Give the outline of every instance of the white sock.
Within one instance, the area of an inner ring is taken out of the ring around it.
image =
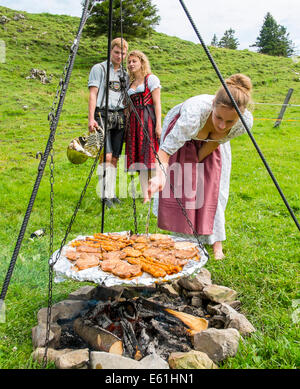
[[[139,176],[140,183],[142,192],[144,198],[148,198],[148,170],[141,170]]]
[[[98,182],[96,189],[96,191],[98,195],[102,200],[103,196],[103,184],[104,168],[103,164],[99,164],[97,168]]]
[[[116,184],[117,168],[112,165],[111,164],[107,170],[107,178],[108,194],[108,198],[110,198],[111,199],[116,197]]]

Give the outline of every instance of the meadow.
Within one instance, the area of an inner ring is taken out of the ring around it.
[[[222,262],[213,259],[211,247],[207,248],[211,256],[205,267],[212,273],[213,282],[235,289],[242,304],[242,311],[257,330],[251,337],[241,341],[238,354],[222,363],[220,369],[296,369],[300,367],[299,335],[300,309],[299,277],[300,237],[298,230],[248,135],[246,134],[231,141],[232,155],[232,170],[229,202],[226,211],[226,227],[227,239],[224,245],[226,257]],[[35,154],[44,151],[49,134],[48,115],[79,24],[79,18],[58,15],[21,13],[26,17],[17,21],[12,18],[19,12],[0,6],[0,16],[4,15],[11,20],[0,26],[0,40],[5,42],[5,61],[0,62],[0,170],[1,174],[0,187],[0,287],[2,287],[37,174],[39,161]],[[300,138],[299,134],[300,112],[300,62],[287,58],[270,57],[245,50],[231,50],[209,47],[224,79],[234,73],[244,73],[252,78],[254,90],[254,120],[253,135],[298,220],[300,219]],[[34,205],[5,300],[6,308],[5,322],[0,324],[0,369],[40,369],[39,365],[31,359],[32,348],[31,330],[37,323],[37,311],[47,306],[48,292],[50,170],[47,164]],[[91,39],[84,32],[82,37],[56,134],[54,148],[54,249],[59,248],[93,162],[92,159],[81,165],[73,165],[67,160],[66,149],[71,139],[87,132],[88,76],[91,67],[107,57],[107,36]],[[154,32],[146,39],[133,39],[129,41],[130,49],[138,48],[148,55],[154,73],[160,78],[162,85],[162,111],[164,116],[171,107],[194,95],[204,93],[214,94],[220,83],[201,46],[159,33]],[[94,173],[68,239],[100,232],[102,219],[101,204],[96,192],[97,177]],[[122,199],[122,205],[105,212],[104,232],[134,229],[132,201],[129,197]],[[53,285],[53,303],[63,300],[71,292],[86,284],[69,280]],[[289,87],[294,91],[280,128],[273,127]],[[147,212],[147,208],[139,198],[137,204],[139,232],[144,232]],[[51,82],[43,85],[38,79],[27,79],[32,68],[45,70]],[[30,234],[41,228],[47,229],[45,236],[31,241]],[[150,219],[150,233],[159,232],[153,214]],[[125,174],[120,164],[119,179]]]

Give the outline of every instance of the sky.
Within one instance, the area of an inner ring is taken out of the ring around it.
[[[219,40],[227,29],[232,28],[239,43],[238,50],[246,49],[257,50],[249,46],[254,44],[261,28],[266,14],[269,11],[279,25],[280,24],[287,28],[290,38],[296,46],[296,50],[298,55],[300,54],[300,0],[292,0],[252,0],[251,2],[238,0],[215,0],[211,1],[197,0],[184,0],[185,5],[193,19],[201,36],[206,44],[210,44],[215,33]],[[161,19],[160,25],[154,28],[159,32],[172,36],[176,36],[182,39],[198,43],[199,41],[179,1],[180,0],[152,0],[152,4],[156,5]],[[64,14],[74,16],[81,16],[82,11],[81,0],[45,0],[38,2],[35,0],[0,0],[0,5],[14,9],[26,11],[32,13],[48,12],[54,14]]]

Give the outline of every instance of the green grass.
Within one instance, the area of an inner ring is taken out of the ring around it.
[[[227,255],[224,261],[209,260],[206,266],[211,272],[214,282],[236,289],[242,304],[242,311],[258,330],[253,336],[242,341],[237,356],[222,362],[221,369],[299,369],[299,324],[291,320],[296,308],[292,306],[293,301],[299,299],[299,233],[266,169],[248,136],[244,135],[231,142],[233,163],[232,167],[230,196],[226,212],[227,241],[223,244]],[[49,124],[47,119],[64,66],[79,23],[79,18],[46,14],[25,14],[24,20],[10,22],[0,28],[0,38],[6,43],[6,63],[0,63],[1,92],[0,97],[0,165],[1,177],[0,184],[1,202],[0,225],[0,283],[2,287],[25,213],[36,176],[39,161],[35,157],[38,151],[44,151],[49,133]],[[47,165],[36,199],[6,297],[6,322],[0,325],[0,365],[1,369],[40,368],[30,357],[32,351],[31,328],[37,324],[36,314],[40,308],[47,306],[49,239],[49,167]],[[79,166],[71,165],[66,158],[66,147],[72,138],[87,131],[88,75],[93,64],[105,59],[107,38],[103,36],[94,41],[83,34],[55,139],[55,199],[54,248],[59,248],[91,167],[92,161]],[[139,48],[149,56],[153,72],[159,76],[162,84],[162,107],[163,115],[176,104],[191,96],[202,93],[214,93],[219,86],[219,81],[201,46],[162,34],[154,33],[146,40],[135,39],[130,42],[130,49]],[[299,145],[300,107],[289,107],[280,128],[272,128],[281,106],[267,105],[255,105],[253,135],[296,216],[300,220]],[[300,104],[299,65],[288,58],[278,58],[257,54],[246,50],[238,51],[209,48],[224,78],[236,72],[246,73],[252,78],[254,86],[254,101],[262,103],[282,103],[289,88],[294,89],[290,104]],[[97,178],[94,174],[68,239],[72,239],[78,235],[99,232],[101,228],[101,205],[96,193]],[[134,230],[132,204],[129,198],[124,200],[122,206],[105,212],[105,231]],[[53,302],[60,301],[83,284],[70,280],[53,286]],[[51,83],[43,85],[39,81],[26,79],[32,68],[42,69],[52,76]],[[137,203],[139,232],[144,232],[147,209],[139,199]],[[47,235],[33,242],[29,239],[30,233],[42,227],[47,229]],[[0,13],[13,19],[14,11],[0,6]],[[150,232],[158,231],[153,215],[150,220]],[[124,172],[120,164],[119,174],[124,178]],[[159,51],[150,47],[158,45]]]

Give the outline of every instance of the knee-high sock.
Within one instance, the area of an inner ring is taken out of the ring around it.
[[[116,197],[116,184],[117,168],[112,165],[107,163],[104,167],[104,164],[99,164],[97,169],[98,181],[97,192],[101,198],[106,198],[111,199],[115,197]],[[104,181],[105,184],[104,193],[103,195],[103,181]],[[103,180],[104,173],[105,171],[105,180]]]
[[[104,183],[103,176],[104,178],[104,168],[103,164],[99,164],[97,168],[98,181],[97,188],[96,190],[98,195],[100,198],[104,198],[105,196],[103,195],[104,189],[103,187]]]
[[[148,198],[148,170],[141,170],[139,176],[140,183],[143,195],[144,198]]]
[[[116,184],[117,168],[112,165],[111,164],[107,170],[107,179],[106,183],[108,188],[108,198],[110,198],[111,199],[116,197]]]

